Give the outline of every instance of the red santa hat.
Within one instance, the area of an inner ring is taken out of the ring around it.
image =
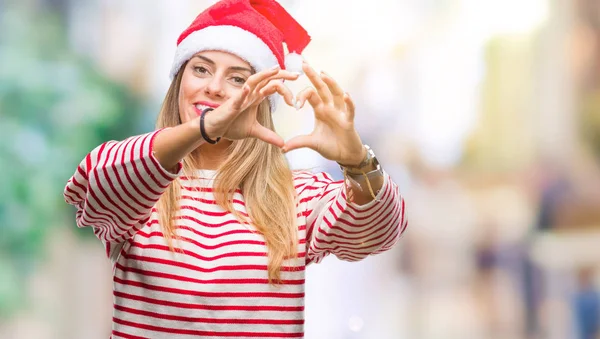
[[[302,59],[300,55],[311,39],[305,29],[278,3],[274,0],[222,0],[200,13],[188,28],[182,32],[178,39],[176,52],[170,74],[171,78],[175,77],[182,65],[198,52],[209,50],[216,50],[228,52],[238,56],[247,62],[258,72],[272,67],[278,64],[281,68],[294,72],[302,72]],[[274,110],[276,100],[274,96],[269,98],[272,110]],[[289,54],[285,54],[283,45],[284,41]]]

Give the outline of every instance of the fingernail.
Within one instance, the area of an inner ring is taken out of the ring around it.
[[[280,67],[278,64],[274,66],[269,70],[275,70],[279,68]]]
[[[294,101],[294,106],[297,111],[301,108],[300,103],[299,101],[295,100]]]
[[[329,77],[329,76],[325,71],[321,70],[321,76],[325,76]]]

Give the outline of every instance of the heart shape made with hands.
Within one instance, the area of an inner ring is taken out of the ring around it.
[[[278,88],[287,104],[299,110],[308,102],[314,110],[315,122],[313,131],[306,135],[295,136],[279,145],[285,153],[300,148],[307,147],[317,152],[327,159],[336,161],[343,164],[358,164],[364,159],[365,151],[361,139],[354,126],[355,106],[351,98],[339,85],[333,78],[324,72],[317,73],[308,63],[304,62],[302,68],[312,85],[299,92],[294,98],[289,89],[282,89],[277,85],[272,86]]]

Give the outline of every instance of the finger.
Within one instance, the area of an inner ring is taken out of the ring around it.
[[[259,91],[264,87],[270,83],[271,81],[276,80],[282,81],[283,80],[297,80],[299,76],[299,74],[283,70],[280,70],[279,72],[264,79],[256,85],[255,90]]]
[[[264,70],[260,72],[254,74],[250,76],[247,80],[245,84],[246,85],[251,89],[251,91],[262,81],[276,74],[280,71],[279,66],[280,65],[276,65],[276,66],[270,69]]]
[[[334,104],[337,108],[342,109],[344,108],[344,94],[345,94],[343,90],[335,80],[330,76],[324,72],[321,72],[321,77],[328,87],[332,95]]]
[[[353,101],[348,93],[344,93],[344,101],[346,105],[347,111],[348,120],[353,121],[355,117],[355,106]]]
[[[322,103],[321,99],[317,93],[317,91],[312,87],[308,87],[303,90],[297,95],[297,100],[296,107],[297,109],[301,109],[304,105],[304,103],[308,100],[310,104],[314,109]]]
[[[252,137],[256,138],[273,145],[281,148],[283,147],[285,143],[282,137],[273,131],[263,126],[256,122],[253,126],[249,134]]]
[[[313,150],[317,151],[317,145],[312,136],[310,135],[301,135],[292,138],[286,142],[282,149],[284,153],[300,148],[307,147]]]
[[[324,103],[329,103],[333,101],[332,95],[327,85],[315,70],[306,62],[302,64],[303,70],[315,88],[319,96]]]
[[[283,97],[285,102],[290,106],[294,106],[293,99],[293,95],[291,91],[282,83],[276,80],[261,89],[260,94],[263,96],[269,96],[277,92]]]
[[[289,80],[296,80],[300,75],[300,74],[296,72],[292,72],[285,70],[280,70],[274,75],[270,77],[273,78]]]

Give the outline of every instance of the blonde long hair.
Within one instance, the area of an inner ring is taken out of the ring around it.
[[[296,222],[296,193],[294,187],[292,173],[280,148],[254,138],[233,141],[228,149],[227,159],[218,169],[215,179],[214,193],[217,204],[233,214],[242,223],[251,223],[263,236],[267,245],[269,283],[281,283],[281,267],[286,259],[297,257],[298,233]],[[177,238],[174,218],[180,207],[179,202],[181,187],[179,180],[174,180],[158,201],[158,211],[162,230],[171,250],[175,251],[172,240]],[[157,120],[157,128],[173,127],[181,124],[178,103],[178,97],[183,71],[187,65],[184,64],[170,85]],[[258,122],[269,129],[275,130],[267,99],[259,105],[257,117]],[[233,197],[236,189],[242,189],[249,220],[243,217],[233,206]],[[183,171],[185,176],[191,177],[196,163],[191,153],[183,159]]]

